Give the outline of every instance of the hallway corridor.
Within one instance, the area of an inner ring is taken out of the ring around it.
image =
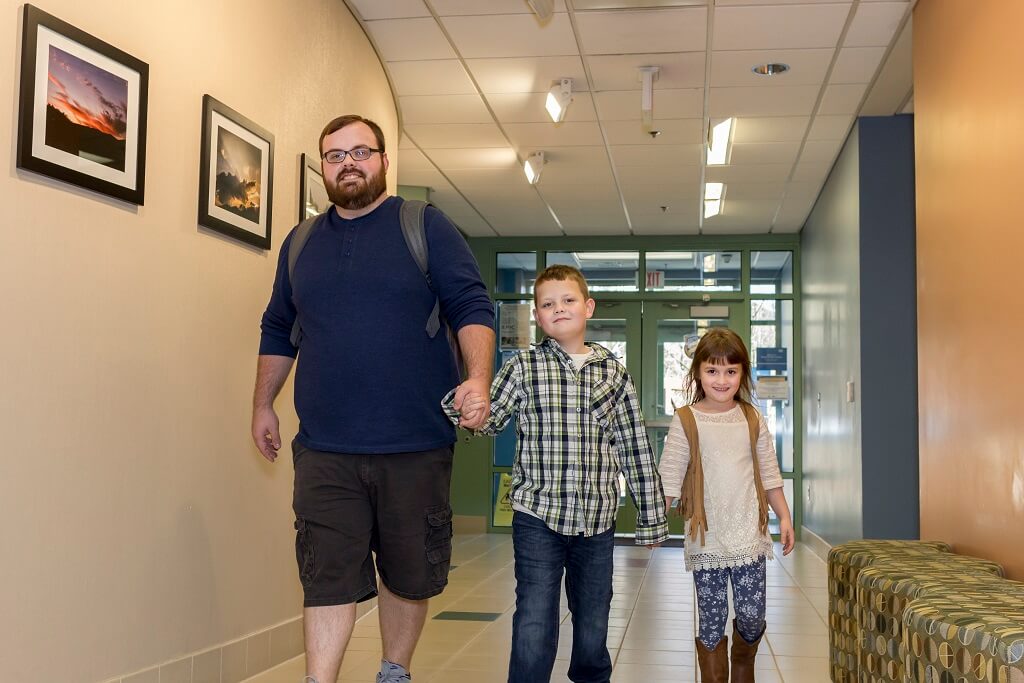
[[[443,595],[431,601],[430,614],[412,666],[413,680],[419,683],[503,683],[506,679],[514,599],[511,535],[464,535],[454,538],[453,565],[449,586]],[[615,550],[615,572],[609,647],[614,664],[613,683],[687,682],[697,680],[694,647],[694,602],[692,576],[684,572],[682,548],[660,548],[652,553],[644,548],[618,546]],[[768,563],[768,631],[758,656],[758,683],[822,683],[827,681],[827,580],[825,563],[800,543],[789,557],[783,558]],[[369,612],[357,625],[338,681],[372,682],[381,658],[376,611]],[[300,683],[303,673],[303,657],[298,657],[251,679],[246,683]],[[563,599],[560,644],[552,681],[565,682],[571,643],[571,620]]]

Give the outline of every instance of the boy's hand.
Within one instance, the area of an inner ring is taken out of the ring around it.
[[[781,520],[780,521],[780,541],[783,547],[783,555],[786,556],[792,551],[795,545],[795,533],[790,518],[786,518]]]
[[[465,429],[478,429],[485,423],[490,413],[489,384],[485,379],[470,377],[457,387],[453,402],[453,407],[460,412],[460,419],[459,426]]]

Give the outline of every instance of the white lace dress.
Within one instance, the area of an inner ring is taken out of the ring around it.
[[[700,537],[693,541],[687,536],[684,552],[687,570],[717,569],[745,565],[764,557],[773,558],[772,543],[769,535],[760,533],[758,519],[759,510],[754,479],[748,428],[745,416],[738,405],[723,413],[705,413],[693,408],[699,436],[704,478],[704,504],[708,527],[704,545],[700,546]],[[666,496],[678,498],[690,456],[689,447],[679,418],[675,415],[666,438],[659,468]],[[772,438],[762,416],[757,448],[760,474],[765,492],[783,485]]]

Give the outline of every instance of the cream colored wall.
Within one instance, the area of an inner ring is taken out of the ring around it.
[[[0,681],[94,681],[139,669],[230,640],[300,614],[301,596],[294,565],[290,451],[275,466],[262,461],[249,441],[249,413],[261,314],[270,292],[278,248],[297,216],[298,153],[315,152],[320,129],[329,118],[353,110],[379,121],[393,150],[397,148],[397,113],[383,70],[359,26],[340,0],[139,2],[47,0],[42,8],[145,61],[150,65],[146,206],[137,208],[14,169],[21,17],[20,0],[0,0],[0,92],[8,93],[9,105],[0,109],[0,152],[9,165],[0,182],[0,299],[7,333],[0,335],[2,450],[0,458]],[[208,92],[276,135],[272,251],[265,253],[196,227],[201,99]],[[288,439],[297,429],[288,386],[278,403]],[[398,159],[392,155],[390,186],[394,188]]]
[[[1024,322],[1020,300],[1020,265],[1024,247],[1020,185],[1024,143],[1024,95],[1018,86],[1024,48],[1019,33],[1024,21],[1024,3],[999,0],[920,0],[914,15],[914,59],[917,186],[921,507],[921,537],[951,541],[957,551],[1001,561],[1014,579],[1024,579],[1024,544],[1019,543],[1024,522],[1024,437],[1020,414],[1024,369],[1020,359]]]

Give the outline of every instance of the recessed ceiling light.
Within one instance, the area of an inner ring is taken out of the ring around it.
[[[752,71],[756,74],[764,76],[771,76],[783,73],[790,69],[789,65],[781,63],[768,63],[766,64],[758,65],[753,67]]]

